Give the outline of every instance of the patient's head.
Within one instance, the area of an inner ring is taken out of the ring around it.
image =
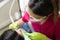
[[[0,36],[0,40],[24,40],[24,38],[18,34],[15,30],[7,29],[9,30],[4,31],[2,35]]]

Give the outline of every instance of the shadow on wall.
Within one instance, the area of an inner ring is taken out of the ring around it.
[[[3,0],[0,0],[1,3]]]

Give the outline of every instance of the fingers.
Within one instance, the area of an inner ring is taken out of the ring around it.
[[[18,30],[14,30],[21,36],[24,37],[22,33],[23,30],[21,29],[16,29]]]

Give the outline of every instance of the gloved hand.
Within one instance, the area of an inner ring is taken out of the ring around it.
[[[18,24],[17,23],[13,24],[13,23],[9,25],[9,29],[17,29],[18,28]]]
[[[46,40],[46,36],[42,34],[37,32],[32,32],[34,33],[27,33],[28,37],[32,40]]]
[[[24,15],[22,18],[22,21],[26,23],[27,22],[30,20],[30,16],[29,15],[25,10]]]

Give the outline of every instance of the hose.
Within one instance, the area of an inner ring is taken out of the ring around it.
[[[13,0],[11,6],[9,10],[9,15],[11,22],[15,25],[13,18],[11,14],[11,13],[15,0]]]

